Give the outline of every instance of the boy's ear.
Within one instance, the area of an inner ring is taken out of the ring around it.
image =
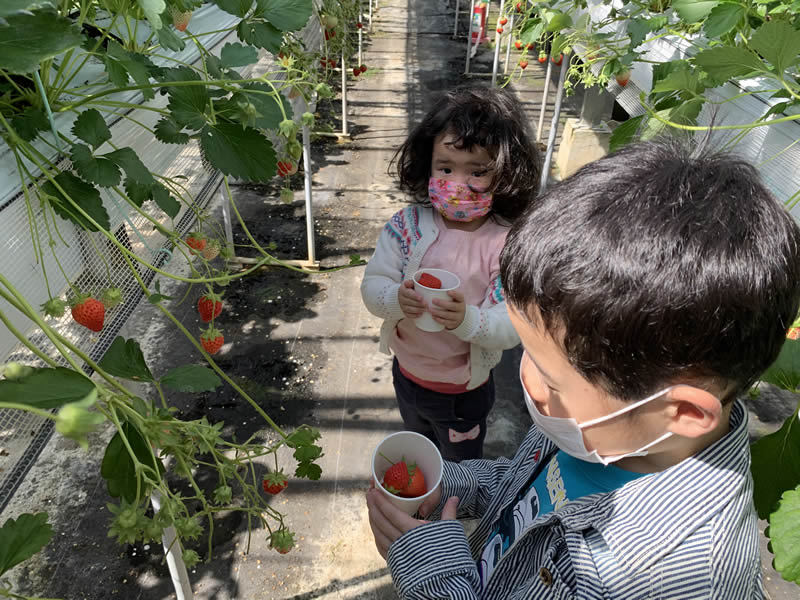
[[[713,432],[720,424],[723,419],[723,408],[719,399],[708,391],[689,385],[681,384],[671,389],[668,393],[671,423],[668,429],[678,435],[689,438],[697,438]]]

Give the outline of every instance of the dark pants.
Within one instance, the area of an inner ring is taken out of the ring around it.
[[[486,433],[486,418],[494,403],[495,397],[493,378],[491,374],[486,383],[475,389],[459,394],[442,394],[427,389],[410,380],[403,375],[395,358],[393,365],[393,382],[401,415],[406,429],[427,436],[440,449],[443,459],[457,462],[468,459],[483,458],[483,443]]]

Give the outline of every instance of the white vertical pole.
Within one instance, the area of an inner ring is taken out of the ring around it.
[[[341,56],[341,66],[342,88],[342,104],[341,108],[342,112],[342,135],[346,136],[348,135],[347,112],[347,68],[345,60],[345,54],[343,49]]]
[[[472,34],[474,26],[473,19],[474,21],[474,16],[475,0],[471,0],[471,3],[469,15],[469,29],[467,37],[467,48],[466,61],[465,74],[469,74],[470,70],[470,63],[472,47]],[[478,39],[478,44],[480,41]]]
[[[220,192],[223,196],[221,204],[222,204],[223,220],[226,239],[226,246],[229,252],[230,257],[234,257],[234,242],[232,230],[232,221],[230,204],[230,200],[224,192],[224,185],[219,187]]]
[[[495,40],[495,44],[491,84],[493,88],[496,85],[497,73],[499,61],[499,57],[502,35],[496,30]],[[500,11],[499,13],[502,17],[505,0],[501,0],[500,5]],[[501,25],[498,19],[497,26],[498,30],[502,26],[505,35],[505,27]]]
[[[509,64],[511,47],[514,35],[508,35],[507,42],[506,52],[504,66],[504,74],[507,74]],[[515,15],[512,13],[510,20],[509,26],[510,32],[513,32]]]
[[[552,65],[552,61],[548,59],[548,65],[546,70],[546,74],[542,100],[539,117],[537,132],[536,137],[536,141],[540,141],[542,136],[545,112],[549,90]]]
[[[305,207],[306,217],[308,256],[309,263],[316,263],[315,252],[315,237],[312,198],[312,173],[310,153],[311,148],[310,143],[310,131],[308,126],[304,125],[302,128],[303,150],[304,180]]]
[[[369,31],[372,32],[373,22],[373,0],[369,0],[369,11],[368,15],[369,23]]]
[[[177,538],[176,531],[172,525],[164,529],[162,536],[162,543],[165,550],[168,567],[172,581],[176,594],[176,600],[191,600],[193,595],[186,567],[182,557],[182,550],[180,542]],[[160,492],[154,489],[150,498],[155,512],[158,512],[160,508]]]
[[[459,20],[460,2],[460,0],[456,0],[455,14],[454,23],[454,30],[453,37],[456,38],[457,36]]]
[[[565,78],[570,58],[568,54],[564,54],[560,70],[557,92],[554,109],[554,112],[549,133],[547,146],[542,173],[540,185],[540,194],[546,190],[547,184],[555,141],[560,115],[561,106],[563,95]]]
[[[358,66],[360,67],[363,61],[362,46],[363,22],[363,13],[361,0],[359,0],[358,22],[359,26],[358,31]]]

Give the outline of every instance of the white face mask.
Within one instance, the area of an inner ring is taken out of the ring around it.
[[[662,436],[634,451],[619,455],[611,456],[600,456],[596,450],[589,451],[586,447],[582,433],[583,429],[600,423],[608,421],[656,399],[675,387],[671,386],[608,415],[579,424],[574,418],[566,418],[546,416],[541,413],[526,389],[520,373],[520,378],[528,411],[533,421],[540,430],[544,434],[563,451],[579,460],[607,465],[627,457],[648,455],[647,449],[672,436],[672,432],[667,432]]]

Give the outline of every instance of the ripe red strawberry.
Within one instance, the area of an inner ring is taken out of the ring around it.
[[[516,49],[520,50],[522,49],[523,45],[521,40],[517,40],[515,43],[515,45]]]
[[[279,493],[288,486],[288,479],[282,471],[276,472],[269,472],[262,482],[262,486],[265,492],[272,495],[275,495]]]
[[[428,273],[424,273],[416,280],[419,284],[425,287],[433,289],[441,289],[442,283],[440,279]]]
[[[356,76],[360,75],[361,71],[360,67],[356,66],[358,67],[354,67],[352,71],[354,76]]]
[[[277,164],[277,171],[280,176],[286,176],[291,175],[297,172],[297,165],[291,161],[279,161]]]
[[[105,306],[99,301],[90,296],[83,295],[76,298],[72,303],[71,312],[73,319],[79,324],[93,331],[98,332],[102,330],[105,316]]]
[[[173,20],[173,24],[177,30],[182,32],[186,30],[192,14],[192,11],[187,11],[183,12],[179,10],[174,6],[171,8],[171,12]]]
[[[331,69],[335,69],[337,64],[336,60],[332,59],[330,59],[329,58],[328,63]]]
[[[522,6],[521,2],[517,2],[515,6],[515,9],[518,13],[522,11]]]
[[[362,64],[360,68],[361,73],[366,73],[368,69],[368,68],[366,65]]]
[[[212,292],[209,292],[199,298],[197,307],[202,321],[207,323],[221,314],[223,306],[220,295]]]
[[[556,59],[557,58],[551,56],[551,60],[554,64],[559,65],[561,65],[563,60],[563,54],[559,54],[558,58]]]
[[[537,61],[541,64],[546,62],[547,60],[547,54],[544,52],[540,52]]]
[[[363,24],[361,22],[357,22],[356,25],[357,29],[361,29],[363,28]]]
[[[621,87],[625,87],[630,79],[631,71],[626,69],[626,70],[620,72],[615,75],[615,78],[617,82]]]
[[[188,246],[194,250],[196,254],[204,249],[207,243],[205,236],[199,233],[191,232],[185,240]]]
[[[535,45],[534,43],[528,43],[526,46],[526,50],[533,50]]]
[[[526,60],[520,60],[519,63],[520,68],[524,70],[528,65],[528,61]]]
[[[424,475],[421,469],[414,463],[408,465],[409,475],[409,483],[405,490],[400,493],[399,496],[412,498],[424,495],[427,491],[427,489]]]
[[[787,335],[786,334],[787,339],[796,340],[800,338],[800,327],[792,327],[788,330]]]
[[[294,534],[287,529],[281,528],[270,535],[269,539],[271,547],[281,554],[286,554],[294,547]]]
[[[503,27],[497,27],[497,33],[502,34],[504,30]]]
[[[221,332],[212,326],[202,333],[201,338],[201,343],[204,349],[207,353],[212,355],[218,352],[224,343],[224,337]]]
[[[398,495],[408,487],[409,481],[409,473],[408,468],[405,462],[402,460],[395,463],[385,472],[383,480],[383,487],[391,493]]]
[[[499,20],[499,24],[503,26],[504,26],[508,23],[508,19],[504,17]]]

